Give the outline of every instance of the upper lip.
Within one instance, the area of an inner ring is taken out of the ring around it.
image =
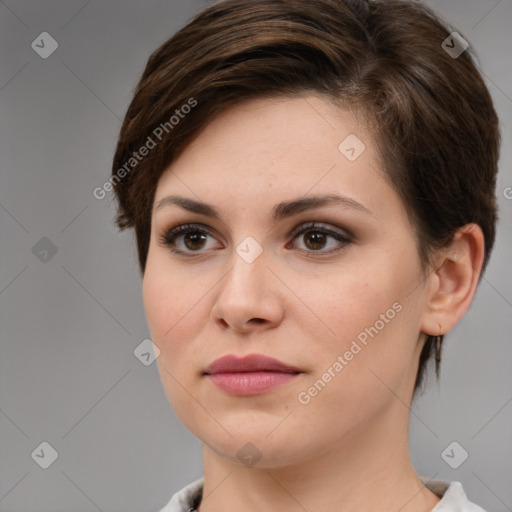
[[[212,374],[230,372],[272,371],[287,373],[301,373],[298,368],[288,365],[276,359],[260,354],[251,354],[240,358],[234,355],[227,355],[219,358],[214,361],[206,368],[204,373],[208,374]]]

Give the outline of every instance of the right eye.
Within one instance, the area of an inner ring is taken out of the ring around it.
[[[208,236],[212,236],[209,231],[195,224],[184,224],[175,227],[167,231],[160,239],[161,243],[170,249],[174,253],[187,256],[187,257],[196,255],[193,253],[204,253],[204,248],[208,249],[206,242]]]

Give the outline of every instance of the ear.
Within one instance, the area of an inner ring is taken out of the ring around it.
[[[421,329],[425,334],[436,335],[445,334],[453,328],[466,312],[470,305],[474,296],[483,264],[485,244],[483,232],[479,225],[472,223],[459,228],[456,232],[449,246],[440,251],[437,261],[436,270],[429,275],[430,284],[426,308],[422,320]]]

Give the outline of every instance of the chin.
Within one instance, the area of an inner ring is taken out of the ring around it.
[[[279,468],[289,466],[300,462],[303,458],[296,448],[286,444],[283,442],[280,446],[271,444],[262,436],[261,440],[254,440],[250,441],[245,438],[230,438],[229,441],[222,443],[212,442],[206,443],[209,449],[215,452],[216,455],[239,465],[242,467],[262,469],[268,469]]]
[[[231,436],[223,430],[215,436],[212,431],[193,432],[207,448],[222,458],[248,468],[269,469],[290,466],[306,460],[317,454],[319,449],[310,438],[306,444],[303,437],[296,435],[296,431],[291,424],[286,428],[281,428],[279,436],[276,429],[271,437],[269,433],[276,427],[276,422],[271,429],[266,427],[258,429],[254,425],[249,433],[247,429],[247,422],[245,422],[245,429],[241,426],[240,431],[236,432],[228,427]]]

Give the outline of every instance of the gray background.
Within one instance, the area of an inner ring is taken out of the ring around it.
[[[207,4],[200,0],[103,1],[70,0],[22,1],[0,2],[0,177],[0,344],[0,510],[4,512],[27,511],[156,511],[167,502],[173,492],[202,475],[200,443],[184,428],[168,404],[155,365],[145,366],[134,356],[134,349],[150,335],[145,322],[134,242],[131,233],[118,234],[113,224],[114,206],[109,199],[96,200],[91,192],[108,178],[117,134],[133,89],[150,53]],[[512,183],[511,165],[512,75],[510,24],[512,8],[511,0],[448,0],[427,2],[465,34],[476,52],[502,122],[503,142],[497,191],[501,215],[495,250],[470,312],[446,339],[440,386],[431,376],[429,390],[414,403],[411,416],[411,451],[415,467],[421,475],[462,482],[471,500],[493,512],[512,510],[512,349],[510,333],[512,329],[512,199],[505,198]],[[470,455],[458,469],[451,469],[440,456],[444,449],[456,440]],[[30,45],[45,30],[60,44],[50,58],[42,59]],[[58,452],[58,457],[48,469],[42,469],[31,454],[45,441]],[[31,249],[46,236],[58,251],[46,255]]]

